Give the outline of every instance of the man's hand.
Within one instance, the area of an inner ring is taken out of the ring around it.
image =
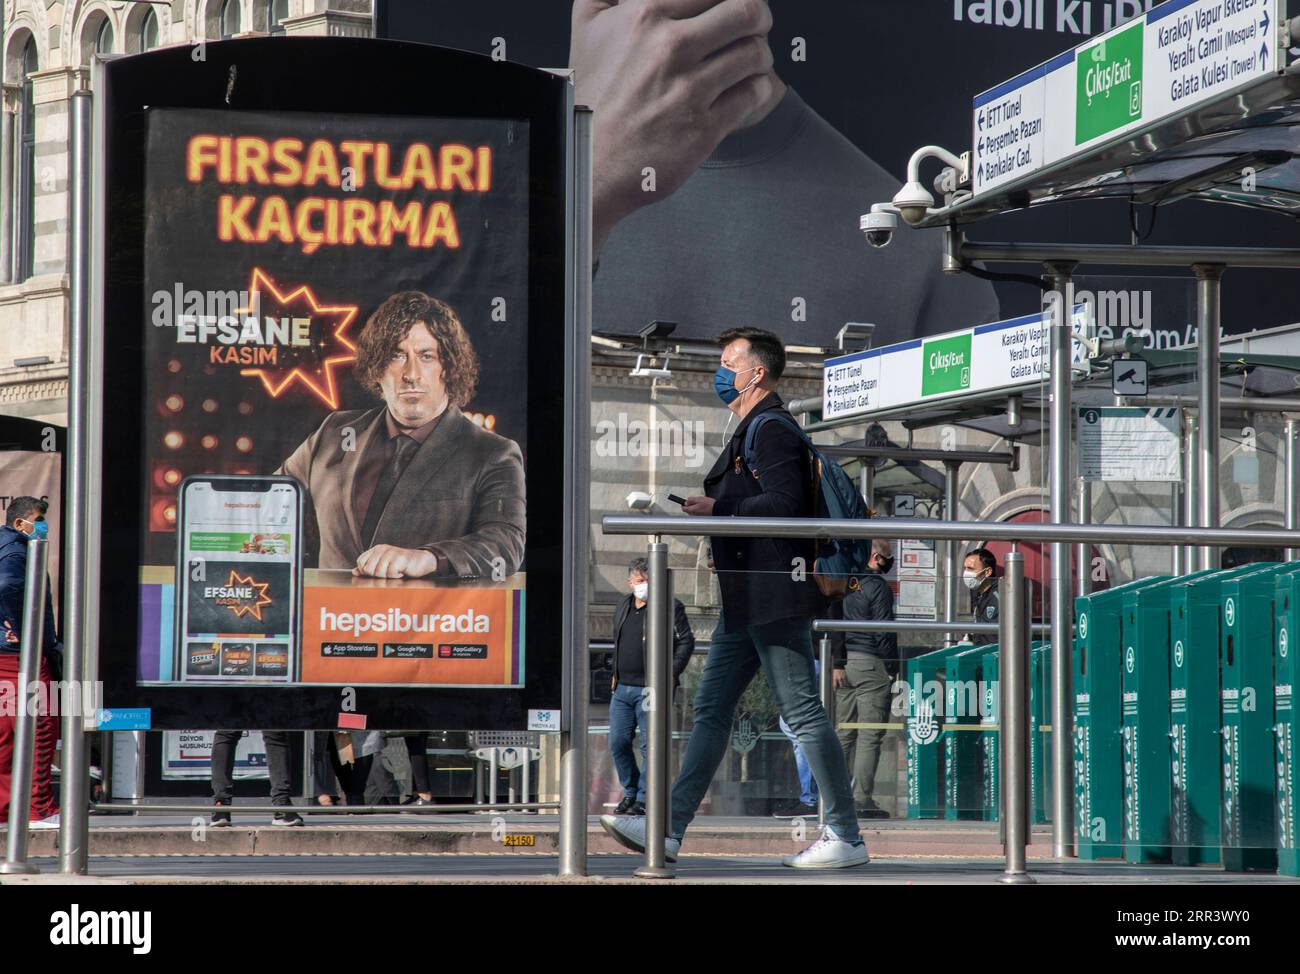
[[[20,642],[20,638],[18,634],[13,631],[11,621],[6,619],[2,622],[5,630],[5,639],[8,644],[16,644]]]
[[[576,101],[593,109],[593,256],[597,257],[608,234],[619,221],[638,208],[665,198],[677,190],[727,135],[749,123],[776,96],[780,83],[771,72],[773,56],[766,39],[773,20],[765,0],[577,0],[573,3],[570,64],[575,73]],[[654,192],[643,190],[644,168],[654,168]]]
[[[714,499],[704,496],[690,496],[682,507],[683,512],[689,515],[700,516],[708,516],[712,515],[715,503]]]
[[[848,686],[846,671],[844,668],[834,668],[832,675],[833,688],[840,689]]]
[[[379,544],[369,549],[358,558],[356,567],[352,570],[354,575],[384,578],[414,578],[426,576],[437,568],[437,559],[431,552],[421,549],[409,549],[383,544]]]

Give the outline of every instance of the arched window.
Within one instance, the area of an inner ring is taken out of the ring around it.
[[[95,37],[94,48],[94,54],[105,55],[112,52],[113,34],[111,23],[107,17],[103,17]]]
[[[160,29],[156,12],[151,7],[145,15],[139,26],[139,50],[143,52],[152,50],[158,46]]]
[[[284,35],[286,32],[282,22],[289,18],[289,0],[272,0],[268,15],[268,33],[274,36]]]
[[[23,51],[19,126],[20,134],[16,182],[17,224],[15,265],[17,282],[33,276],[36,235],[34,212],[35,208],[35,114],[33,74],[38,70],[37,49],[34,37],[29,37]]]
[[[220,16],[220,25],[221,37],[224,39],[233,37],[241,31],[241,19],[240,0],[223,0]]]

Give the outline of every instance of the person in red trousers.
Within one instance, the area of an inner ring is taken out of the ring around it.
[[[0,526],[0,698],[0,821],[8,821],[18,701],[31,701],[33,695],[18,686],[28,542],[33,537],[45,538],[49,529],[45,517],[48,506],[44,500],[24,495],[13,499],[5,511],[5,525]],[[36,696],[42,705],[36,719],[34,772],[29,817],[33,828],[57,828],[59,810],[52,784],[52,764],[59,731],[59,719],[53,711],[51,658],[55,656],[57,640],[52,597],[47,583],[42,656],[38,678],[44,685],[45,692]]]

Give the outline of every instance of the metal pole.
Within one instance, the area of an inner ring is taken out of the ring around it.
[[[961,546],[955,541],[943,542],[943,562],[945,570],[944,591],[944,614],[947,619],[956,619],[958,610],[958,596],[957,581],[962,572],[963,552]],[[958,520],[958,486],[960,463],[952,460],[944,460],[944,520],[954,522]],[[959,632],[954,631],[946,633],[946,645],[955,645],[959,637]]]
[[[14,160],[16,152],[16,115],[9,107],[10,96],[9,87],[0,83],[0,199],[7,204],[0,208],[0,284],[13,282],[12,256],[13,252],[13,207],[11,203],[14,199]]]
[[[886,632],[904,633],[917,632],[943,632],[959,624],[963,630],[977,634],[1000,634],[1000,622],[963,622],[958,620],[863,620],[819,619],[813,621],[813,631],[819,633],[863,633]],[[1045,635],[1050,634],[1050,626],[1045,623],[1030,623],[1030,633]]]
[[[498,782],[499,776],[498,753],[498,748],[492,746],[489,750],[489,801],[490,805],[496,805],[498,796]]]
[[[69,448],[67,480],[70,488],[66,518],[67,583],[65,587],[65,680],[80,703],[87,696],[80,691],[85,679],[86,659],[97,636],[92,630],[94,620],[86,613],[91,567],[98,555],[88,549],[92,490],[98,486],[90,468],[92,410],[96,408],[90,390],[93,374],[90,310],[91,298],[91,97],[88,91],[77,91],[70,98],[71,243],[70,262]],[[83,874],[87,873],[89,774],[86,735],[80,705],[66,706],[62,717],[60,873]]]
[[[527,803],[531,802],[532,783],[531,780],[532,750],[531,746],[525,746],[525,759],[523,763],[521,771],[522,799],[523,803]]]
[[[967,242],[962,245],[960,257],[964,265],[977,261],[1045,264],[1096,264],[1118,266],[1175,266],[1184,268],[1195,265],[1220,264],[1227,260],[1235,267],[1278,268],[1300,268],[1300,248],[1275,248],[1164,247],[1066,243],[1025,243]]]
[[[1199,451],[1199,421],[1196,415],[1185,413],[1186,437],[1184,463],[1184,527],[1200,527],[1199,490],[1199,479],[1196,473],[1196,461]],[[1197,562],[1195,547],[1189,545],[1184,548],[1185,567],[1190,571]]]
[[[1000,716],[1001,809],[1005,838],[1005,870],[1000,881],[1011,884],[1027,884],[1035,882],[1027,873],[1025,849],[1029,839],[1029,692],[1028,684],[1029,618],[1030,609],[1024,574],[1024,555],[1016,548],[1006,556],[1000,594],[1001,601],[999,658],[1001,711]]]
[[[307,804],[315,804],[316,797],[313,793],[314,747],[314,732],[306,730],[303,734],[303,763],[302,767],[303,781],[303,796]]]
[[[860,461],[859,488],[867,508],[870,509],[874,507],[874,459],[863,457]]]
[[[1219,474],[1220,405],[1220,363],[1219,358],[1221,307],[1221,280],[1224,268],[1221,264],[1197,264],[1193,269],[1197,277],[1198,365],[1200,441],[1198,456],[1200,526],[1217,528],[1220,523]],[[1198,552],[1198,568],[1204,570],[1216,567],[1217,553],[1212,546],[1201,546]]]
[[[1182,487],[1180,483],[1172,483],[1171,488],[1171,497],[1170,501],[1171,509],[1170,517],[1172,526],[1182,526],[1184,522]],[[1179,577],[1187,574],[1187,549],[1182,546],[1172,546],[1171,551],[1171,574]]]
[[[836,716],[836,700],[833,679],[832,641],[829,635],[825,635],[818,641],[819,659],[819,689],[821,701],[833,728]],[[826,797],[819,787],[818,798],[818,825],[819,829],[826,825]]]
[[[132,802],[137,804],[142,802],[145,798],[146,762],[147,756],[147,733],[142,731],[127,732],[132,745],[134,755],[133,772]]]
[[[1084,543],[1076,544],[1074,553],[1078,586],[1078,595],[1085,596],[1091,592],[1091,545]],[[1080,477],[1077,481],[1078,495],[1078,523],[1091,523],[1092,513],[1091,483],[1085,478]]]
[[[567,669],[565,709],[561,714],[560,773],[559,876],[585,876],[587,871],[587,810],[589,791],[588,746],[588,717],[590,666],[586,625],[590,475],[589,406],[592,250],[591,147],[591,112],[585,108],[573,109],[571,221],[572,225],[570,278],[566,286],[570,294],[572,323],[566,353],[566,402],[571,412],[565,428],[565,509],[564,567],[567,592],[564,607],[564,647]]]
[[[1072,651],[1073,599],[1069,544],[1053,541],[1051,548],[1051,660],[1052,682],[1051,707],[1053,732],[1051,739],[1053,778],[1052,800],[1053,855],[1059,859],[1073,856],[1074,811]],[[1070,494],[1072,418],[1072,373],[1073,263],[1053,263],[1046,268],[1053,278],[1055,311],[1050,332],[1051,380],[1049,481],[1052,524],[1065,524],[1071,520]]]
[[[1220,410],[1236,410],[1261,413],[1283,413],[1300,411],[1300,399],[1274,396],[1220,396]],[[1199,403],[1198,396],[1178,395],[1158,395],[1121,397],[1128,406],[1178,406],[1188,410],[1197,410]]]
[[[790,517],[697,516],[638,516],[608,515],[601,518],[603,533],[620,535],[709,536],[716,537],[893,540],[902,538],[939,541],[952,539],[967,543],[994,541],[1107,545],[1142,545],[1168,547],[1177,544],[1204,544],[1220,547],[1243,545],[1285,548],[1297,540],[1284,528],[1176,528],[1166,525],[1116,524],[1064,524],[994,521],[964,521],[955,523],[927,518],[827,519]]]
[[[1297,478],[1296,420],[1288,416],[1285,423],[1283,448],[1285,461],[1284,508],[1284,526],[1289,530],[1295,530],[1297,521],[1297,491],[1300,487]],[[1285,551],[1285,560],[1294,561],[1300,558],[1300,548],[1288,547]]]
[[[33,780],[37,712],[33,714],[27,703],[36,700],[38,712],[43,698],[47,707],[54,705],[48,696],[32,694],[32,690],[37,684],[43,647],[43,628],[46,597],[46,541],[32,537],[27,543],[27,555],[17,692],[14,698],[17,708],[12,767],[6,859],[0,866],[0,874],[30,874],[39,872],[38,868],[28,863],[28,831]]]
[[[667,866],[665,855],[665,839],[669,823],[670,784],[668,774],[671,727],[671,644],[673,628],[673,589],[668,564],[667,545],[657,535],[648,546],[648,600],[646,621],[647,673],[647,688],[642,705],[648,708],[648,751],[646,763],[646,840],[644,865],[636,869],[636,875],[648,878],[672,878],[674,871]]]

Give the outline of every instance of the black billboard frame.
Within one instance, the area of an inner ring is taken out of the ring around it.
[[[530,124],[529,298],[527,476],[531,511],[566,511],[564,454],[554,449],[555,432],[569,424],[565,394],[565,333],[571,326],[571,165],[573,94],[569,77],[466,52],[411,42],[332,37],[284,38],[277,36],[195,44],[99,61],[95,68],[97,156],[95,193],[103,221],[95,230],[97,292],[105,393],[102,442],[91,446],[94,456],[113,449],[113,462],[99,464],[99,507],[89,515],[101,519],[102,555],[99,559],[97,646],[105,709],[149,707],[150,729],[237,728],[300,730],[336,728],[345,704],[372,729],[527,730],[531,710],[560,711],[564,693],[565,530],[570,517],[530,516],[524,560],[529,573],[523,689],[332,686],[252,687],[142,686],[138,685],[139,577],[143,548],[143,377],[139,323],[146,320],[144,287],[145,121],[148,108],[170,108],[524,120]],[[542,323],[563,321],[564,331],[547,333]]]

